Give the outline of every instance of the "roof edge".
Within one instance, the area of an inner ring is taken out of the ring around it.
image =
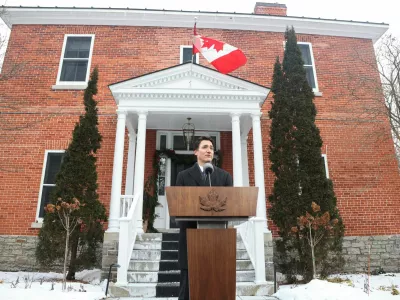
[[[34,7],[12,6],[2,6],[7,12],[2,18],[9,27],[18,24],[52,24],[75,25],[102,25],[127,26],[185,27],[192,28],[194,17],[198,17],[197,28],[208,28],[257,31],[285,32],[287,26],[294,26],[297,33],[308,34],[342,36],[371,39],[376,42],[389,28],[388,23],[380,23],[305,17],[285,16],[245,13],[195,11],[121,8],[102,8],[52,7]],[[69,17],[73,10],[74,18]],[[172,16],[181,15],[178,19]]]

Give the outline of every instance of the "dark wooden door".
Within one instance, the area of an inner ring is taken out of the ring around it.
[[[194,163],[196,163],[196,156],[194,155],[177,155],[179,159],[176,161],[172,161],[171,164],[171,186],[175,186],[178,173],[189,168],[193,166]],[[178,228],[174,218],[170,218],[170,228]]]

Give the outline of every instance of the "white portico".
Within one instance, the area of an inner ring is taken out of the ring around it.
[[[209,132],[232,131],[233,180],[235,186],[248,186],[247,134],[253,128],[253,143],[255,184],[259,189],[257,209],[257,218],[260,222],[259,231],[267,232],[263,154],[260,118],[261,114],[261,107],[269,93],[268,88],[191,63],[187,63],[110,85],[110,89],[117,104],[118,121],[116,135],[108,232],[119,232],[120,247],[117,260],[122,267],[118,271],[118,282],[123,285],[126,280],[126,265],[129,260],[133,245],[137,234],[143,233],[142,217],[145,156],[146,151],[153,151],[157,149],[145,149],[147,129],[162,131],[175,131],[180,130],[187,117],[191,117],[196,126],[196,132]],[[125,191],[121,191],[123,176],[123,164],[125,129],[128,128],[129,138]]]

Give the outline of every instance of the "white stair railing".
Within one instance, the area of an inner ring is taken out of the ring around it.
[[[235,226],[239,233],[250,258],[252,264],[255,270],[255,283],[262,283],[266,281],[265,270],[264,243],[264,224],[266,221],[265,219],[254,217],[243,223],[237,226]]]
[[[138,206],[140,194],[136,194],[134,195],[123,195],[120,197],[121,201],[121,218],[119,219],[120,225],[119,235],[118,256],[118,263],[120,266],[117,272],[117,281],[116,285],[128,285],[127,277],[127,273],[130,261],[136,238],[137,234],[137,223],[135,218],[136,214],[135,212]]]

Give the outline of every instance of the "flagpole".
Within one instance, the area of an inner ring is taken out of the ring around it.
[[[190,73],[192,74],[192,67],[195,62],[195,56],[196,54],[194,52],[194,47],[195,47],[193,42],[194,40],[194,38],[196,34],[196,29],[197,17],[194,18],[195,20],[193,33],[192,46],[192,60]],[[191,81],[189,81],[189,87],[191,87]]]
[[[193,42],[196,35],[197,35],[196,28],[197,21],[197,17],[194,17],[195,22],[194,23],[193,33],[192,46],[192,64],[195,63],[195,54],[196,56],[194,49],[195,46]]]

